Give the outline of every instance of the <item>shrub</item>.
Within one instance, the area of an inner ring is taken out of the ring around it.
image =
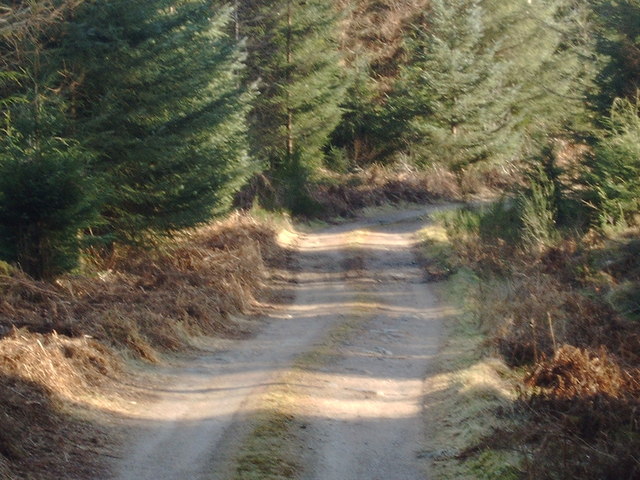
[[[94,219],[95,207],[91,193],[92,188],[91,181],[84,173],[83,167],[88,157],[87,152],[77,145],[57,138],[44,138],[37,142],[29,140],[10,128],[4,130],[5,137],[0,146],[0,257],[8,261],[15,262],[26,272],[36,278],[49,279],[75,267],[78,261],[80,242],[79,232]]]
[[[555,186],[541,169],[532,178],[530,188],[520,193],[516,199],[504,198],[485,207],[465,208],[454,212],[445,218],[445,224],[451,238],[455,240],[471,239],[480,240],[484,246],[499,245],[503,247],[523,247],[527,249],[540,249],[553,245],[559,237],[556,225],[556,220],[558,212]]]
[[[507,252],[511,251],[518,246],[520,242],[521,222],[519,212],[511,199],[504,199],[493,203],[489,207],[473,208],[464,208],[444,215],[444,223],[449,237],[455,249],[465,262],[473,265],[473,268],[485,272],[507,270],[510,266],[503,261],[508,258]]]
[[[625,225],[637,222],[636,216],[640,210],[640,99],[633,102],[623,99],[616,99],[613,105],[609,122],[609,131],[600,139],[590,163],[590,169],[586,176],[586,182],[589,188],[585,196],[587,201],[592,207],[593,222],[601,227]]]
[[[639,401],[640,385],[637,368],[624,368],[616,357],[603,348],[585,349],[564,345],[552,357],[540,362],[528,376],[525,382],[533,389],[527,400],[534,416],[532,424],[527,427],[542,439],[531,452],[531,458],[527,470],[528,478],[552,479],[565,478],[594,478],[606,480],[639,478],[640,464],[637,459],[637,452],[640,445]]]
[[[324,157],[324,165],[331,171],[341,173],[346,173],[349,169],[350,165],[350,161],[347,153],[345,149],[335,146],[330,146],[327,151]]]

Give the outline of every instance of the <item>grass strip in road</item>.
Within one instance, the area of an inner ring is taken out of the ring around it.
[[[359,293],[356,297],[355,302],[356,306],[340,321],[327,332],[323,341],[312,349],[298,356],[294,364],[295,369],[302,372],[315,369],[330,364],[339,360],[340,356],[340,346],[346,342],[356,334],[372,317],[372,311],[377,307],[370,295],[363,293]]]
[[[339,359],[339,347],[355,334],[371,317],[371,311],[374,305],[365,294],[358,294],[356,301],[359,305],[328,331],[323,341],[312,349],[300,355],[293,364],[292,370],[282,376],[277,385],[269,391],[263,401],[263,408],[258,412],[253,420],[255,426],[252,432],[241,446],[236,459],[236,468],[233,480],[282,480],[299,478],[302,471],[300,460],[304,443],[298,434],[305,426],[296,413],[300,395],[295,386],[303,383],[305,374],[310,371],[318,369]]]
[[[278,390],[270,392],[264,402],[264,409],[258,413],[254,421],[256,426],[244,443],[236,460],[236,469],[234,480],[281,480],[297,478],[301,468],[298,462],[295,447],[298,442],[294,435],[296,423],[295,418],[290,412],[290,399],[286,387],[278,387]]]
[[[354,279],[359,278],[358,270],[362,268],[363,261],[357,246],[365,234],[362,230],[350,233],[348,252],[342,265],[345,275],[345,281],[354,292],[352,308],[328,330],[321,342],[297,357],[290,370],[281,376],[277,386],[272,388],[265,396],[262,408],[253,419],[254,429],[241,446],[237,455],[234,480],[279,480],[299,478],[302,471],[301,459],[303,455],[304,443],[299,434],[305,426],[297,412],[298,405],[303,401],[301,392],[297,391],[295,385],[304,384],[305,375],[339,360],[340,356],[340,347],[357,333],[372,317],[377,307],[376,299],[370,294]]]

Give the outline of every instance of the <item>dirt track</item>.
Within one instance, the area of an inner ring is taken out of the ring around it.
[[[426,222],[422,217],[434,207],[417,210],[395,212],[305,235],[299,240],[299,269],[293,304],[274,313],[260,333],[250,339],[226,344],[223,349],[167,371],[165,387],[158,390],[156,403],[138,405],[133,434],[122,458],[114,467],[114,480],[226,480],[233,470],[233,450],[250,433],[253,414],[263,408],[263,397],[291,377],[288,372],[296,365],[295,384],[287,386],[296,415],[305,428],[294,438],[300,443],[300,478],[323,480],[415,480],[428,478],[419,453],[426,433],[422,402],[424,380],[439,344],[443,310],[438,307],[412,254],[414,234]]]

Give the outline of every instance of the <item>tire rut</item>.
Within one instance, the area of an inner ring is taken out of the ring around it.
[[[293,304],[273,313],[255,337],[229,344],[226,348],[176,366],[166,375],[165,387],[155,392],[159,400],[141,404],[130,420],[132,435],[114,469],[113,480],[226,480],[237,475],[232,457],[246,445],[258,414],[271,407],[264,403],[270,393],[286,387],[297,430],[287,441],[299,457],[297,476],[307,479],[329,480],[372,479],[416,480],[425,478],[423,466],[417,454],[424,435],[421,407],[422,386],[426,372],[439,343],[439,326],[443,317],[423,280],[411,252],[412,234],[421,224],[419,218],[432,209],[395,212],[359,222],[332,227],[303,237],[298,248],[299,269]]]

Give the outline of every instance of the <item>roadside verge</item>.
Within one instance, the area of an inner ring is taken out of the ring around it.
[[[445,339],[437,359],[425,385],[424,408],[429,434],[422,456],[430,461],[432,480],[460,480],[464,479],[491,480],[499,478],[503,480],[518,479],[522,454],[501,444],[496,437],[496,433],[507,431],[519,422],[514,407],[517,398],[517,377],[500,358],[492,353],[480,323],[474,316],[474,299],[479,289],[478,279],[469,271],[455,266],[445,229],[436,223],[426,227],[419,233],[421,241],[418,254],[432,283],[432,289],[444,304],[452,305],[455,311],[445,328]]]

